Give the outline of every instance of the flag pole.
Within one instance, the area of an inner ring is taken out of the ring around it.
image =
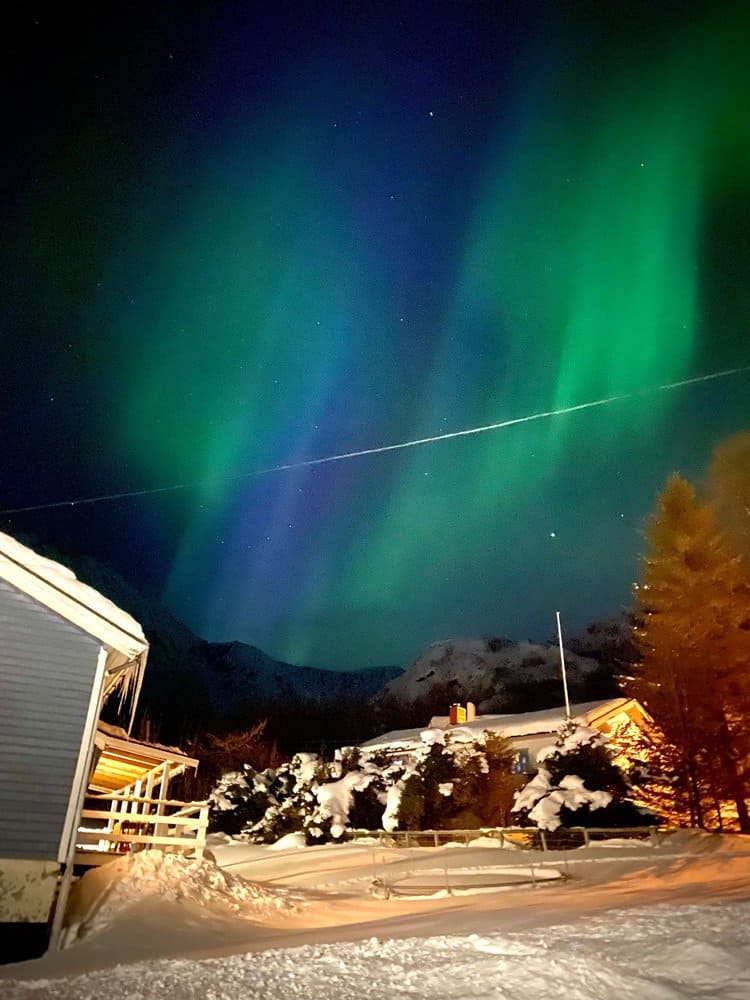
[[[563,644],[561,625],[560,612],[556,610],[556,617],[558,637],[560,657],[565,703],[566,715],[566,719],[570,719],[571,715],[567,681],[566,667]]]

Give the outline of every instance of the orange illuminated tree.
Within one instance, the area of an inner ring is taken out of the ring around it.
[[[644,703],[676,752],[675,765],[689,797],[691,821],[704,826],[706,808],[716,808],[720,818],[722,801],[733,801],[741,831],[750,832],[747,799],[748,741],[745,722],[750,704],[750,583],[744,559],[721,528],[713,505],[699,502],[693,487],[679,475],[671,476],[646,526],[647,552],[643,560],[642,581],[637,590],[637,638],[641,659],[627,688]]]

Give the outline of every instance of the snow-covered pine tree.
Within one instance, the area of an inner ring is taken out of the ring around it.
[[[486,767],[480,767],[479,772],[467,787],[462,781],[455,790],[456,799],[460,802],[462,797],[466,799],[467,814],[476,816],[476,822],[461,824],[468,827],[475,826],[489,827],[510,825],[515,793],[527,782],[527,776],[513,771],[516,753],[510,742],[496,732],[484,731],[483,756],[477,759]]]
[[[410,829],[474,829],[504,822],[507,818],[515,789],[519,787],[519,777],[511,774],[515,755],[510,743],[499,735],[486,732],[466,739],[457,734],[446,733],[442,742],[435,742],[414,766],[413,772],[405,784],[398,816],[399,827]]]
[[[614,764],[602,733],[568,719],[560,728],[555,744],[538,756],[539,768],[537,774],[516,796],[513,813],[520,825],[534,825],[552,832],[560,827],[582,826],[617,827],[643,824],[652,818],[628,799],[629,787],[623,772]]]

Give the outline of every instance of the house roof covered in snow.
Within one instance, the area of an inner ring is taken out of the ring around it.
[[[7,534],[0,533],[0,578],[100,641],[107,650],[105,694],[118,687],[123,695],[131,695],[133,707],[139,692],[148,649],[148,644],[140,624],[126,612],[91,587],[81,582],[69,568],[40,555]]]
[[[534,712],[515,714],[482,715],[469,722],[452,725],[448,716],[435,716],[428,723],[428,730],[449,729],[453,733],[481,733],[485,731],[497,732],[508,739],[555,734],[565,720],[566,715],[564,706]],[[646,715],[634,699],[619,698],[581,703],[571,705],[571,715],[582,724],[596,728],[614,716],[637,706],[641,715]],[[366,742],[361,745],[368,748],[405,746],[420,741],[424,726],[415,729],[391,731]]]

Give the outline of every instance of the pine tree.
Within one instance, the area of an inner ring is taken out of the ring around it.
[[[714,451],[709,472],[709,489],[732,557],[727,569],[727,599],[722,622],[721,645],[723,655],[718,673],[723,697],[726,704],[727,724],[730,729],[740,768],[745,776],[750,773],[750,733],[746,724],[750,707],[750,432],[746,431],[724,440]]]
[[[535,777],[517,794],[513,812],[521,824],[533,823],[543,829],[554,831],[559,827],[584,826],[617,827],[643,824],[648,817],[629,798],[629,785],[623,772],[614,762],[603,734],[572,720],[566,720],[561,727],[553,747],[539,757],[539,769]]]
[[[484,753],[487,763],[487,770],[483,777],[478,808],[483,826],[506,826],[510,824],[515,794],[527,781],[527,775],[512,772],[517,753],[509,741],[497,733],[485,731]]]
[[[743,557],[745,576],[750,575],[750,431],[744,431],[721,442],[714,451],[709,469],[708,486],[711,499],[718,513],[722,527],[733,545]]]
[[[644,721],[640,726],[629,720],[617,725],[609,734],[608,749],[615,764],[623,770],[630,786],[630,796],[636,805],[647,810],[673,826],[687,826],[690,822],[690,791],[686,783],[686,773],[682,765],[682,756],[680,751],[655,724]]]
[[[704,810],[706,801],[717,802],[728,797],[734,800],[741,830],[750,830],[744,773],[747,748],[741,718],[750,701],[747,674],[750,657],[750,631],[742,625],[748,613],[747,590],[740,556],[733,550],[720,529],[713,506],[699,502],[692,486],[679,475],[672,475],[645,530],[649,549],[643,563],[643,584],[637,589],[639,625],[635,631],[642,659],[627,690],[644,703],[669,742],[679,749],[680,779],[689,790],[691,822],[705,826]]]

